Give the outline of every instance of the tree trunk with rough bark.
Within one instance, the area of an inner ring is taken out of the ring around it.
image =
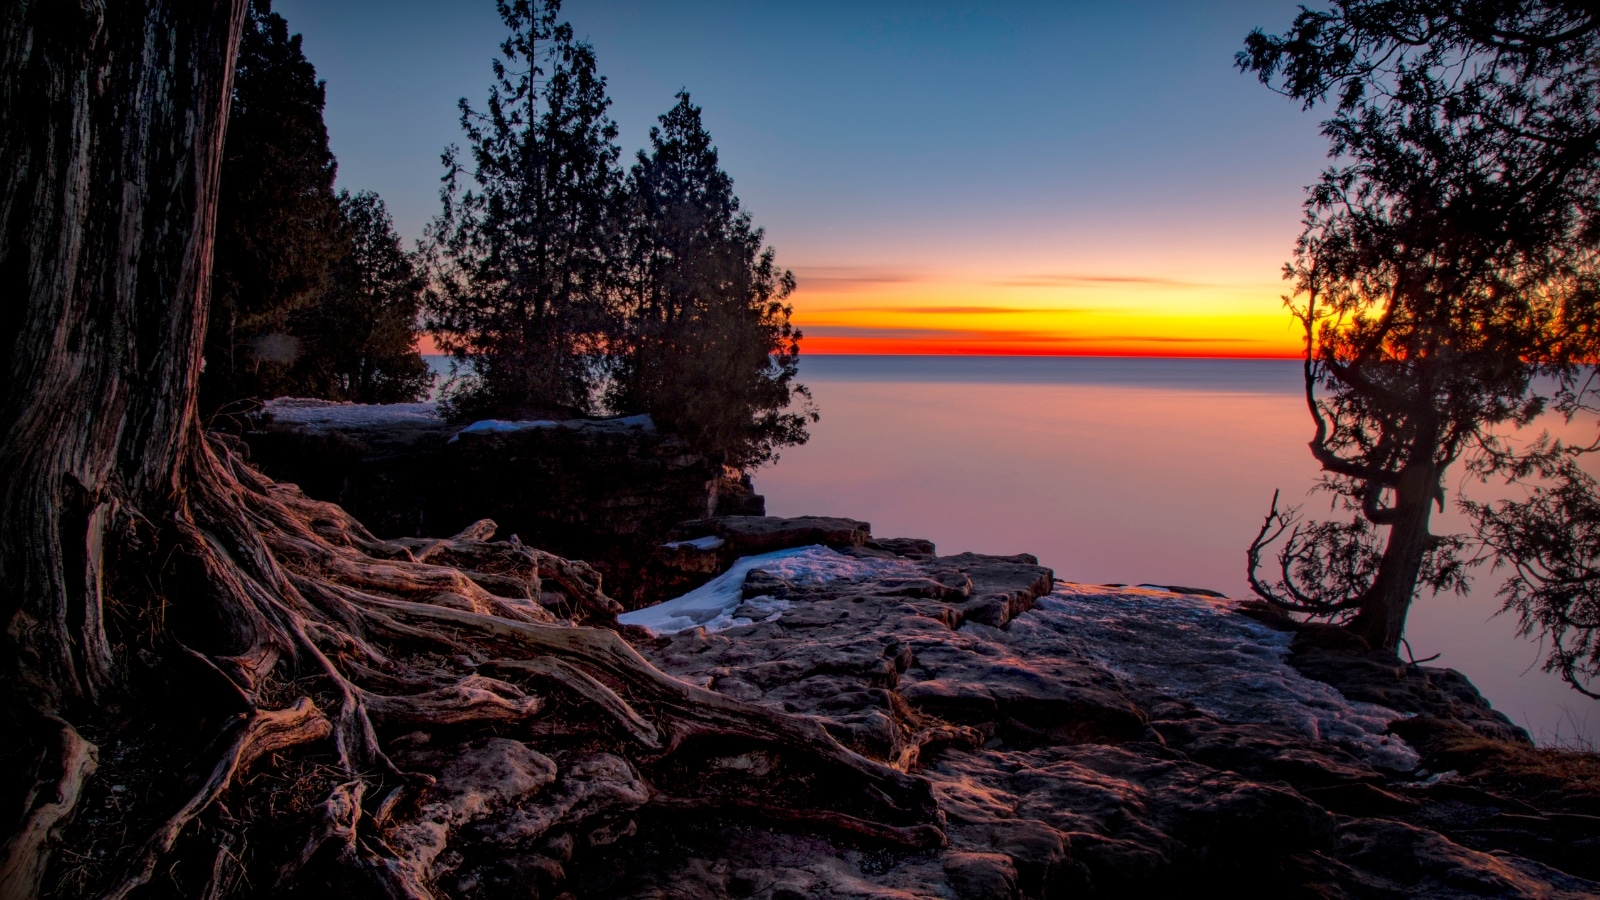
[[[0,26],[0,67],[5,74],[0,111],[0,155],[6,162],[0,206],[0,282],[6,298],[0,332],[0,371],[8,390],[0,415],[0,570],[4,580],[8,677],[31,687],[34,704],[63,710],[97,702],[119,680],[101,616],[106,532],[142,515],[153,520],[179,504],[186,473],[199,446],[193,405],[210,261],[211,232],[231,69],[244,3],[109,3],[21,0],[8,5]]]
[[[94,769],[94,750],[69,723],[116,702],[129,661],[115,648],[105,616],[109,543],[171,515],[181,503],[187,469],[201,448],[192,404],[206,300],[213,209],[234,53],[244,2],[138,4],[20,0],[7,5],[0,24],[0,159],[6,159],[0,196],[0,374],[7,386],[0,418],[0,606],[5,624],[0,651],[8,724],[26,739],[7,757],[40,762],[39,782],[22,789],[28,808],[6,847],[0,894],[25,897],[40,877],[52,830],[71,815],[84,778]]]
[[[1408,612],[1416,591],[1431,537],[1430,524],[1432,510],[1439,493],[1439,472],[1433,465],[1415,464],[1401,474],[1396,491],[1390,530],[1375,578],[1362,598],[1357,615],[1349,622],[1349,629],[1364,639],[1371,647],[1398,654]]]
[[[818,727],[669,679],[644,661],[615,631],[556,620],[537,600],[547,587],[566,594],[576,619],[606,626],[618,610],[582,567],[491,536],[491,522],[444,541],[379,541],[341,510],[265,479],[199,428],[195,409],[219,162],[244,0],[11,0],[0,12],[0,373],[7,387],[0,411],[0,729],[0,800],[11,815],[0,852],[0,900],[36,896],[276,896],[298,890],[419,898],[440,895],[440,856],[471,799],[449,792],[452,753],[489,739],[551,750],[580,747],[638,775],[648,802],[689,810],[751,808],[876,840],[915,844],[943,840],[926,782],[845,750]],[[729,752],[763,755],[761,773],[706,782],[694,774]],[[542,826],[548,837],[587,828],[583,802],[551,809]],[[404,737],[439,751],[395,757]]]

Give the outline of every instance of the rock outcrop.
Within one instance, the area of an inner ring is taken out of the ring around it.
[[[786,826],[775,820],[700,819],[638,803],[623,841],[603,851],[563,850],[548,860],[573,896],[660,897],[957,897],[1143,896],[1199,889],[1237,895],[1429,897],[1583,897],[1600,891],[1595,804],[1600,767],[1579,757],[1538,791],[1525,788],[1535,759],[1550,760],[1455,673],[1380,660],[1356,647],[1333,648],[1318,630],[1248,616],[1232,601],[1159,589],[1064,585],[1030,556],[933,555],[927,542],[874,542],[870,535],[838,541],[841,558],[874,562],[870,577],[808,578],[750,571],[725,630],[688,629],[634,641],[662,670],[721,694],[812,719],[856,753],[928,779],[945,825],[943,846],[912,848]],[[737,541],[738,522],[714,533]]]
[[[461,570],[454,593],[431,599],[426,622],[490,630],[560,618],[616,629],[659,673],[608,631],[559,628],[538,632],[548,647],[583,640],[630,666],[582,672],[553,656],[428,656],[428,667],[473,674],[413,702],[501,709],[530,724],[518,732],[493,725],[388,734],[396,768],[437,773],[357,827],[361,783],[346,785],[355,801],[326,808],[341,853],[380,839],[437,895],[454,897],[777,898],[1039,898],[1205,892],[1231,896],[1402,897],[1589,897],[1600,895],[1600,761],[1537,749],[1456,672],[1413,665],[1207,591],[1061,583],[1032,556],[939,555],[929,541],[874,539],[866,523],[845,519],[774,519],[718,505],[717,473],[638,421],[549,423],[457,434],[419,412],[416,421],[319,429],[306,422],[251,437],[259,459],[279,450],[313,491],[333,494],[395,534],[461,531],[451,541],[377,540],[387,559],[447,561]],[[654,631],[615,618],[619,585],[701,585],[698,603]],[[614,491],[598,503],[562,492],[585,477]],[[488,514],[521,538],[490,544]],[[386,523],[379,509],[410,509],[422,519]],[[777,747],[813,752],[825,764],[801,765]],[[743,730],[708,730],[733,709]]]
[[[646,417],[530,423],[482,423],[465,429],[442,421],[431,404],[354,405],[312,400],[274,400],[243,434],[252,463],[274,479],[296,483],[312,498],[340,504],[379,537],[394,538],[454,533],[485,517],[499,523],[501,533],[566,558],[584,560],[604,575],[606,591],[627,607],[646,602],[650,586],[640,580],[639,568],[680,522],[716,516],[761,514],[765,508],[746,475],[692,450],[681,438],[657,431]]]

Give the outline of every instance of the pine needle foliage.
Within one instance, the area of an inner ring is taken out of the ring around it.
[[[559,0],[499,0],[497,7],[509,33],[493,63],[494,82],[482,111],[461,100],[461,121],[468,152],[447,148],[441,214],[429,227],[427,245],[432,283],[426,304],[427,326],[454,360],[457,376],[445,387],[444,410],[452,419],[564,417],[614,413],[649,413],[660,427],[683,436],[696,448],[741,468],[772,461],[782,447],[804,443],[817,416],[807,389],[796,381],[801,334],[791,323],[794,276],[779,267],[762,231],[742,208],[697,107],[685,91],[651,131],[651,146],[623,176],[604,78],[597,73],[595,52],[559,20]]]
[[[270,0],[251,0],[240,43],[224,149],[213,258],[211,299],[201,389],[201,410],[207,414],[242,399],[296,393],[292,368],[301,353],[300,340],[289,332],[292,316],[320,299],[328,283],[329,269],[339,252],[339,207],[333,188],[336,168],[323,119],[325,88],[302,51],[301,36],[289,33],[285,18],[271,11]]]
[[[510,33],[492,64],[495,79],[482,112],[461,100],[460,119],[470,151],[465,161],[455,146],[444,152],[443,210],[428,231],[439,274],[428,307],[429,327],[464,371],[444,397],[448,413],[458,418],[589,414],[594,411],[619,276],[619,228],[614,213],[621,177],[615,125],[606,114],[610,104],[592,47],[575,39],[570,24],[558,22],[559,2],[496,0],[499,12]]]
[[[1521,452],[1505,438],[1549,411],[1577,417],[1593,395],[1590,366],[1599,357],[1600,143],[1600,20],[1591,4],[1527,0],[1338,0],[1324,10],[1303,9],[1286,35],[1251,34],[1237,65],[1308,108],[1329,104],[1333,114],[1323,124],[1333,162],[1307,193],[1303,234],[1285,271],[1296,292],[1285,302],[1305,331],[1305,395],[1315,428],[1311,449],[1352,522],[1334,527],[1273,509],[1250,552],[1252,582],[1262,597],[1293,610],[1342,619],[1374,645],[1395,650],[1403,634],[1406,613],[1419,587],[1465,590],[1467,565],[1490,557],[1516,571],[1505,598],[1527,630],[1556,639],[1551,665],[1575,684],[1597,672],[1592,613],[1530,573],[1524,562],[1567,540],[1594,490],[1571,460],[1584,450],[1543,442]],[[1529,505],[1461,503],[1479,525],[1475,536],[1432,534],[1428,520],[1446,501],[1445,472],[1464,459],[1479,478],[1546,479]],[[1281,537],[1281,579],[1256,577],[1264,546]],[[1579,569],[1566,569],[1592,599],[1600,581],[1592,547]],[[1587,669],[1562,648],[1572,641]],[[1544,537],[1529,540],[1535,518]]]
[[[697,446],[723,455],[730,465],[744,467],[771,461],[781,447],[805,443],[808,423],[817,419],[805,387],[796,382],[800,334],[790,323],[792,308],[785,303],[796,286],[792,273],[777,266],[774,253],[733,192],[732,179],[720,168],[717,151],[688,92],[679,92],[677,103],[650,132],[651,152],[640,152],[627,182],[623,206],[629,224],[622,328],[608,402],[614,409],[654,411],[660,424],[687,437]],[[788,409],[798,396],[801,409]]]
[[[339,192],[338,254],[332,264],[327,288],[320,301],[297,312],[290,326],[302,346],[293,372],[296,394],[368,404],[407,402],[424,399],[432,388],[434,376],[417,349],[420,307],[424,281],[412,254],[405,251],[384,202],[373,192]]]

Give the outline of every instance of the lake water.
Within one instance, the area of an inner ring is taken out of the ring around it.
[[[1305,445],[1312,433],[1297,361],[1053,358],[811,356],[800,369],[823,415],[808,444],[784,451],[779,462],[755,474],[771,515],[833,515],[868,520],[877,536],[931,538],[943,552],[1033,553],[1065,580],[1096,583],[1147,583],[1207,588],[1246,597],[1245,554],[1276,488],[1314,514],[1327,509],[1327,495],[1305,496],[1319,472]],[[1536,642],[1516,637],[1514,618],[1496,615],[1499,577],[1480,568],[1470,597],[1421,597],[1411,610],[1407,636],[1418,657],[1443,654],[1436,663],[1462,670],[1499,709],[1544,741],[1600,732],[1600,706],[1538,669],[1543,656]],[[1435,531],[1465,531],[1465,524],[1453,509],[1436,519]]]

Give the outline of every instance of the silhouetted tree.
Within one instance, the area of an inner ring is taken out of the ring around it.
[[[616,128],[606,114],[610,102],[591,47],[574,39],[570,24],[558,23],[559,0],[496,0],[509,33],[493,66],[495,81],[482,114],[461,99],[461,123],[471,150],[470,173],[453,146],[446,151],[442,214],[430,227],[431,248],[439,265],[437,284],[428,306],[430,330],[468,373],[446,395],[447,408],[457,417],[584,413],[591,410],[609,330],[619,259],[613,197],[620,182]]]
[[[1296,285],[1290,308],[1305,328],[1305,395],[1316,429],[1310,448],[1326,473],[1324,483],[1355,516],[1350,522],[1306,523],[1274,506],[1250,552],[1250,575],[1257,594],[1292,610],[1341,619],[1374,646],[1396,651],[1416,589],[1464,589],[1467,539],[1431,534],[1430,513],[1443,505],[1445,471],[1468,453],[1478,475],[1527,475],[1532,464],[1497,437],[1497,430],[1531,423],[1556,398],[1562,410],[1576,413],[1586,392],[1582,364],[1596,359],[1596,240],[1600,235],[1600,73],[1593,64],[1600,42],[1594,10],[1585,4],[1498,0],[1414,2],[1340,0],[1328,11],[1302,10],[1286,36],[1250,35],[1238,65],[1309,108],[1333,98],[1334,116],[1322,124],[1335,163],[1308,192],[1305,229],[1285,273]],[[1540,604],[1514,581],[1507,605],[1522,612],[1524,627],[1541,627]],[[1260,553],[1278,537],[1281,578],[1269,583],[1259,578]],[[1522,550],[1491,533],[1488,548],[1516,557]],[[1569,622],[1581,631],[1596,624],[1592,612]]]
[[[410,255],[402,247],[384,203],[371,191],[353,194],[341,191],[338,198],[340,217],[338,254],[331,268],[328,286],[321,299],[297,312],[290,322],[290,331],[301,343],[301,353],[291,373],[292,391],[298,395],[368,403],[392,403],[422,399],[431,389],[434,377],[416,347],[419,332],[418,315],[424,283]]]
[[[209,412],[235,400],[294,392],[293,367],[303,348],[289,326],[294,313],[323,297],[330,264],[339,252],[339,210],[333,189],[336,166],[323,120],[324,86],[302,51],[300,35],[289,35],[286,20],[271,11],[270,0],[251,0],[241,41],[222,166],[211,309],[207,334],[201,399],[203,411]]]
[[[629,232],[625,323],[609,403],[615,409],[649,411],[662,426],[687,436],[695,446],[723,455],[731,465],[746,466],[771,460],[780,447],[804,443],[814,410],[788,411],[793,398],[810,396],[796,380],[800,333],[790,325],[791,308],[783,302],[795,288],[793,274],[776,266],[774,254],[733,193],[731,178],[719,167],[717,152],[687,92],[678,94],[679,101],[651,131],[651,153],[640,152],[628,180],[626,197]]]

